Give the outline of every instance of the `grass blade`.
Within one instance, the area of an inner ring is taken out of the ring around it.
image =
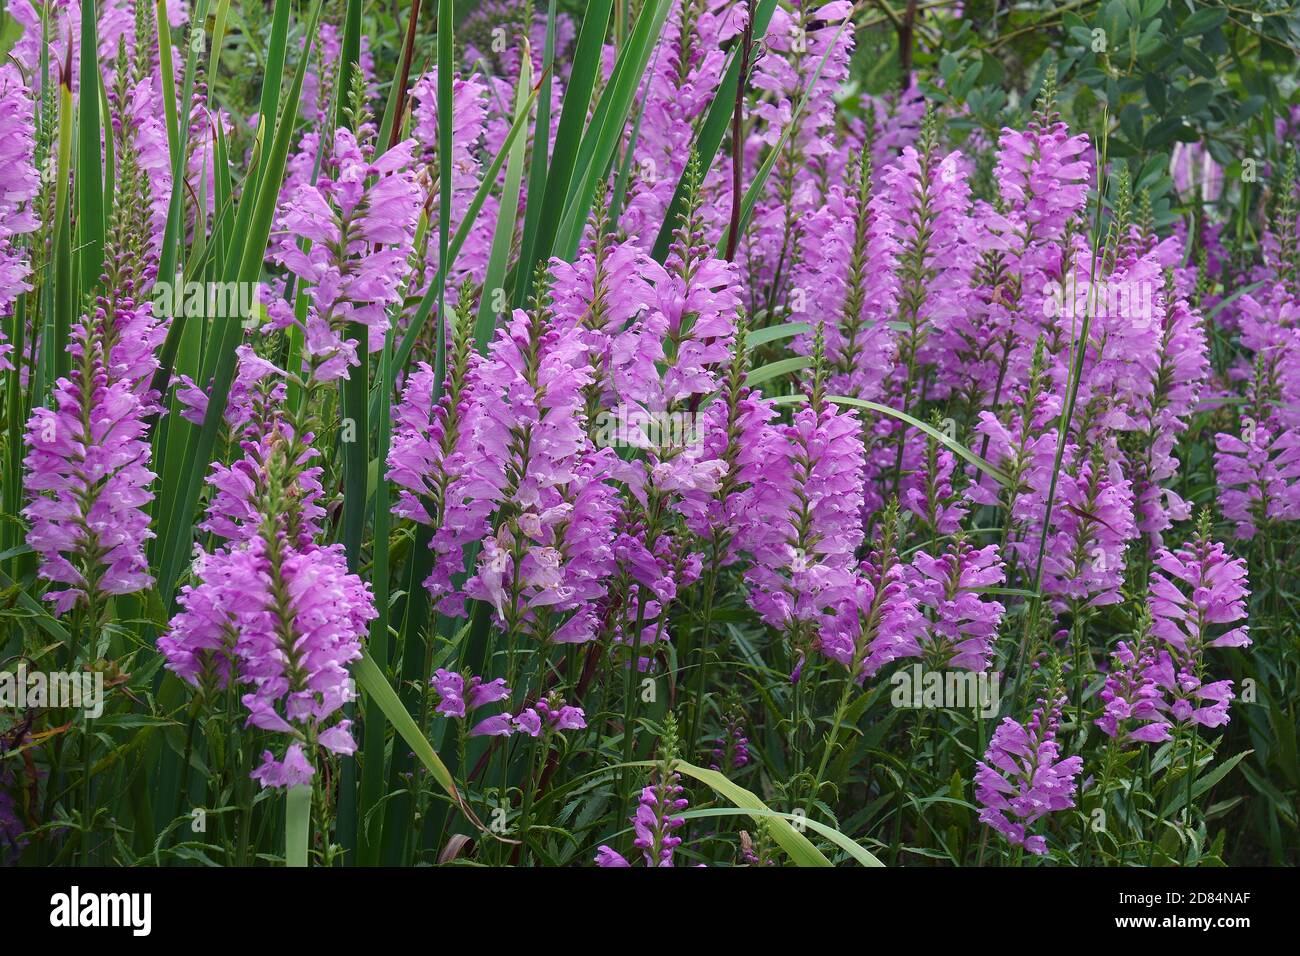
[[[485,350],[494,329],[499,314],[493,305],[499,295],[504,309],[504,286],[509,256],[513,242],[518,210],[526,143],[524,137],[519,136],[511,149],[507,172],[475,326],[475,340],[479,351]],[[526,40],[523,40],[524,51],[515,100],[515,121],[525,114],[529,89],[532,83],[531,60]]]
[[[286,795],[286,817],[285,821],[286,841],[286,866],[292,868],[304,868],[308,866],[308,850],[312,797],[312,788],[308,785],[299,785],[290,788]]]
[[[737,49],[732,51],[729,64],[695,140],[695,147],[701,169],[709,169],[725,134],[732,115],[741,64]],[[672,242],[673,234],[686,197],[687,189],[686,171],[684,170],[667,210],[652,250],[652,257],[661,264],[665,261]],[[777,5],[776,0],[761,0],[754,14],[753,40],[756,44],[763,38]]]
[[[831,867],[831,862],[806,837],[792,826],[783,815],[772,812],[762,800],[750,791],[734,783],[718,771],[707,769],[682,761],[675,761],[673,769],[706,784],[722,797],[757,820],[767,820],[773,838],[798,867]],[[633,766],[657,766],[650,762],[638,762]]]
[[[170,522],[165,532],[158,590],[169,613],[174,600],[174,589],[181,562],[187,550],[203,476],[210,462],[218,431],[221,426],[234,370],[235,350],[244,332],[239,322],[227,321],[222,324],[220,335],[213,352],[215,367],[206,417],[197,435],[191,431],[184,460],[188,471],[174,500]],[[242,255],[233,259],[227,274],[235,281],[251,283],[259,276],[293,131],[312,38],[319,20],[321,0],[314,0],[309,17],[303,51],[267,159],[266,173],[256,194],[243,200],[255,204],[248,232],[235,234],[236,244],[244,236]]]
[[[513,299],[514,307],[525,306],[538,237],[542,210],[542,198],[545,194],[549,178],[550,160],[549,156],[551,120],[550,111],[556,23],[556,0],[549,0],[546,37],[543,55],[543,62],[528,182],[525,215]]]
[[[544,196],[535,237],[535,253],[528,259],[521,259],[518,272],[516,303],[524,303],[530,293],[534,265],[550,256],[568,195],[594,86],[602,48],[613,2],[609,0],[592,0],[586,10],[574,55],[572,71],[565,92],[553,155],[550,159]]]
[[[77,242],[82,293],[90,292],[98,283],[102,266],[105,227],[104,192],[104,174],[101,152],[101,137],[100,90],[102,79],[98,65],[97,3],[82,2],[81,19],[78,104],[78,150],[76,184],[77,196]]]
[[[642,8],[628,42],[621,50],[608,86],[603,93],[579,149],[577,162],[565,205],[566,211],[552,251],[566,260],[573,259],[590,210],[597,183],[608,171],[651,55],[656,46],[671,5],[669,0],[649,0]]]

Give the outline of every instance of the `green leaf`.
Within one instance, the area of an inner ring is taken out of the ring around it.
[[[646,0],[627,43],[621,49],[612,74],[594,112],[586,134],[580,144],[573,177],[565,203],[565,212],[552,252],[567,261],[574,257],[593,199],[597,182],[606,175],[623,135],[626,122],[651,54],[654,50],[671,5],[668,0]]]
[[[479,187],[470,203],[448,248],[445,265],[441,261],[434,281],[426,292],[410,322],[400,343],[395,358],[397,368],[404,368],[416,341],[430,315],[446,272],[454,262],[496,180],[498,174],[513,144],[525,125],[539,91],[535,88],[530,95],[527,109],[517,116],[500,149],[485,172]]]
[[[435,780],[452,799],[472,823],[481,830],[485,829],[459,792],[447,768],[418,727],[409,712],[403,707],[396,693],[368,652],[363,652],[362,658],[354,664],[352,673],[358,687],[372,698],[387,719]]]
[[[542,197],[535,202],[527,202],[513,293],[513,304],[517,307],[525,306],[532,275],[531,270],[538,241],[542,214],[542,201],[547,193],[550,170],[548,155],[552,125],[550,111],[556,27],[556,0],[548,0],[547,32],[544,44],[542,74],[540,85],[527,191],[527,197]]]
[[[1247,750],[1236,754],[1221,763],[1208,773],[1198,777],[1192,788],[1192,797],[1193,801],[1206,792],[1221,780],[1229,773],[1247,756],[1255,751]],[[1176,804],[1180,795],[1176,793],[1170,804]]]
[[[205,363],[205,371],[212,368],[212,384],[206,416],[197,436],[191,429],[184,459],[187,471],[174,498],[169,522],[164,533],[159,588],[169,609],[174,599],[174,586],[192,534],[192,522],[204,474],[210,462],[218,431],[222,424],[235,366],[235,351],[243,335],[241,323],[230,321],[221,324],[219,339],[210,349],[212,364]],[[235,232],[234,241],[238,247],[242,239],[242,254],[232,257],[226,278],[245,283],[253,283],[259,276],[294,129],[310,44],[319,21],[321,0],[314,0],[308,20],[303,51],[277,126],[264,177],[255,196],[246,196],[242,202],[254,205],[247,230]],[[173,327],[184,324],[174,320]]]
[[[745,382],[750,385],[756,385],[774,378],[778,378],[792,372],[811,367],[814,360],[809,356],[796,356],[771,362],[747,373]]]
[[[904,412],[873,402],[845,396],[828,396],[827,400],[835,403],[869,410],[892,417],[922,431],[1004,486],[1009,486],[1010,478],[1003,472],[959,442],[940,431]],[[803,402],[808,399],[804,394],[778,396],[772,400],[777,404],[787,404]]]
[[[680,815],[685,819],[733,816],[738,812],[742,812],[754,819],[775,818],[793,822],[797,825],[810,828],[843,849],[861,865],[869,867],[884,867],[885,864],[863,847],[833,827],[818,821],[799,815],[774,811],[749,810],[741,811],[725,808],[705,808],[685,811]]]
[[[516,225],[522,176],[527,143],[524,137],[519,136],[511,148],[504,187],[483,286],[475,328],[475,340],[479,351],[485,351],[495,327],[497,314],[493,307],[493,300],[498,293],[504,297],[504,283]],[[521,69],[515,96],[516,122],[524,115],[529,100],[528,95],[532,82],[531,54],[524,39],[524,53],[521,59]]]
[[[17,589],[17,602],[32,613],[38,626],[56,639],[66,643],[71,641],[71,636],[59,621],[50,615],[44,606],[38,601],[30,596],[2,571],[0,571],[0,586],[9,589]]]
[[[720,146],[733,112],[740,69],[738,50],[733,50],[726,72],[716,91],[708,112],[695,140],[695,147],[701,169],[709,169]],[[687,189],[686,172],[683,171],[672,200],[666,212],[653,248],[652,257],[661,264],[665,261],[671,245],[673,233],[684,203]],[[753,39],[756,45],[761,42],[777,5],[776,0],[760,0],[754,14]]]
[[[1185,36],[1194,36],[1206,33],[1220,26],[1227,20],[1228,10],[1223,7],[1205,7],[1195,11],[1180,24],[1179,33]]]
[[[308,850],[312,797],[312,787],[306,784],[290,787],[286,795],[286,867],[303,868],[308,867]]]
[[[774,813],[752,792],[736,784],[719,772],[699,767],[683,761],[676,761],[673,768],[709,786],[720,796],[726,799],[756,820],[767,819],[772,836],[796,865],[806,867],[831,867],[831,862],[807,838],[787,822],[787,815]],[[639,762],[636,766],[656,766],[650,762]],[[805,820],[805,824],[811,825],[813,821]]]
[[[742,200],[739,221],[738,234],[744,234],[754,207],[779,156],[783,150],[790,135],[796,128],[809,99],[811,92],[815,89],[830,52],[834,50],[844,29],[853,21],[847,17],[840,25],[835,35],[818,61],[817,66],[795,110],[777,142],[771,149],[749,186]],[[730,225],[723,230],[717,247],[720,253],[727,248]]]
[[[809,323],[799,322],[791,322],[762,328],[750,332],[746,337],[746,346],[752,349],[768,343],[811,333],[813,328]]]
[[[76,183],[77,195],[77,247],[81,265],[80,274],[82,294],[91,292],[98,283],[102,266],[105,227],[104,192],[104,173],[101,160],[101,145],[102,133],[99,95],[102,82],[97,55],[80,56],[79,68],[78,111],[78,151]],[[97,4],[84,1],[81,6],[80,50],[95,51],[99,47],[96,18]]]
[[[437,94],[439,181],[438,231],[439,269],[434,284],[436,290],[439,319],[436,330],[434,373],[435,379],[433,400],[437,402],[441,395],[446,367],[446,312],[445,305],[446,277],[449,271],[448,258],[452,196],[452,163],[454,124],[453,114],[454,50],[454,0],[438,0],[437,17]]]
[[[361,362],[342,383],[345,423],[351,425],[354,440],[343,443],[344,475],[344,492],[342,522],[342,542],[345,548],[349,570],[355,572],[359,566],[368,495],[366,486],[368,439],[367,403],[369,363],[368,326],[351,320],[347,325],[348,336],[357,342],[357,354],[362,357]],[[359,61],[361,36],[361,0],[348,0],[341,49],[341,59],[338,65],[335,126],[347,126],[345,108],[352,96],[353,65]]]
[[[613,0],[590,0],[585,12],[573,57],[573,66],[565,92],[553,152],[550,158],[545,195],[541,198],[540,215],[534,235],[530,236],[535,251],[530,259],[520,261],[517,285],[522,293],[516,293],[516,304],[526,301],[535,262],[547,259],[551,253],[574,171],[596,77]],[[541,139],[541,150],[545,149],[545,139]]]
[[[940,431],[904,412],[877,403],[844,396],[830,396],[829,400],[838,404],[863,408],[892,417],[922,431],[1004,486],[1010,485],[1010,478],[994,466],[973,452],[964,445]]]

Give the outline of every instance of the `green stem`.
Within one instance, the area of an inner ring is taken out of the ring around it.
[[[817,772],[814,778],[813,787],[805,807],[805,814],[811,813],[813,803],[816,799],[833,750],[837,741],[838,733],[844,717],[854,682],[852,671],[844,679],[844,687],[837,705],[831,728],[827,738]]]
[[[308,785],[300,785],[290,788],[286,796],[286,867],[304,868],[308,866],[308,846],[312,798],[312,788]]]

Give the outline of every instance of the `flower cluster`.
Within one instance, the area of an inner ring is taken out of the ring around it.
[[[1076,784],[1083,762],[1080,756],[1060,757],[1060,744],[1056,739],[1065,698],[1061,697],[1052,703],[1040,698],[1027,726],[1007,716],[995,731],[983,759],[978,763],[975,781],[977,798],[982,805],[980,820],[1003,834],[1009,842],[1036,854],[1047,853],[1047,839],[1041,835],[1029,835],[1027,828],[1049,813],[1073,807]]]

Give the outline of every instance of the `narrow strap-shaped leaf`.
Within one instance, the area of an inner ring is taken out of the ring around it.
[[[358,687],[375,701],[394,728],[439,785],[450,797],[477,829],[487,830],[460,793],[445,765],[420,731],[411,715],[402,705],[396,692],[388,682],[371,656],[364,651],[362,658],[353,665],[352,672]]]
[[[308,849],[312,800],[312,787],[308,785],[298,785],[288,789],[286,796],[286,815],[285,822],[286,844],[286,866],[292,868],[304,868],[308,866]]]
[[[813,328],[809,323],[799,322],[793,322],[763,327],[749,332],[746,337],[746,346],[752,349],[768,343],[811,333]]]
[[[101,147],[102,128],[99,96],[102,82],[98,62],[97,4],[92,0],[81,0],[81,18],[78,105],[78,150],[76,182],[77,198],[77,253],[80,263],[80,279],[83,293],[92,291],[98,283],[102,266],[105,228],[104,187]]]
[[[525,216],[512,299],[514,307],[523,307],[526,302],[542,212],[542,201],[548,187],[550,164],[549,151],[551,123],[550,109],[556,26],[556,0],[549,0],[541,82],[537,104],[537,119],[535,124],[526,197]]]
[[[364,324],[349,320],[346,333],[356,344],[360,362],[342,382],[344,415],[342,448],[344,491],[341,526],[341,536],[349,571],[359,571],[367,505],[367,472],[369,425],[367,418],[369,379],[369,328]],[[335,103],[335,129],[347,125],[347,109],[353,97],[354,68],[360,57],[362,22],[362,0],[347,0]],[[340,758],[337,835],[347,860],[352,861],[357,847],[357,762],[354,753]],[[353,703],[345,705],[345,719],[353,718]]]
[[[803,369],[811,367],[813,360],[808,356],[796,356],[774,361],[751,371],[746,374],[746,384],[755,385]]]
[[[411,0],[406,29],[400,56],[391,86],[376,140],[379,152],[385,150],[400,139],[408,91],[411,64],[414,57],[414,45],[423,0]]]
[[[76,308],[72,265],[71,210],[69,193],[72,165],[73,107],[69,76],[60,86],[60,103],[58,161],[56,188],[55,284],[52,313],[42,343],[45,375],[44,380],[37,383],[37,395],[42,396],[58,377],[68,374],[71,358],[68,346],[74,312]]]
[[[511,149],[506,176],[475,326],[475,339],[478,349],[484,352],[492,335],[497,319],[497,304],[505,310],[504,282],[516,224],[526,145],[525,137],[519,136]],[[532,84],[531,55],[525,38],[520,72],[515,99],[515,117],[517,121],[526,108],[529,90]]]
[[[445,263],[441,261],[434,281],[424,295],[401,340],[395,358],[397,368],[404,368],[417,339],[427,321],[437,297],[438,287],[461,249],[480,211],[513,144],[523,128],[538,94],[536,89],[530,94],[528,108],[517,116],[500,149],[485,172],[479,187],[470,203],[454,237],[450,240]]]
[[[790,821],[795,825],[812,829],[841,848],[860,864],[869,867],[882,867],[886,866],[876,856],[840,831],[831,826],[798,814],[767,810],[750,809],[743,811],[726,808],[701,808],[681,812],[680,816],[684,819],[706,818],[732,816],[742,812],[756,820],[767,818],[777,818]]]
[[[449,268],[447,261],[449,248],[452,193],[452,159],[454,126],[453,107],[454,33],[454,0],[438,0],[437,50],[438,54],[437,96],[439,176],[439,215],[438,219],[439,267],[436,283],[438,324],[436,330],[434,373],[434,403],[441,398],[446,368],[446,332],[445,287]]]
[[[565,214],[552,251],[567,261],[574,257],[594,197],[596,184],[609,169],[650,58],[657,44],[671,5],[669,0],[648,0],[641,9],[631,36],[621,50],[608,86],[604,90],[579,149],[578,158],[566,203]]]
[[[392,363],[393,341],[391,335],[385,344],[380,363],[380,413],[375,419],[378,432],[377,459],[381,466],[376,473],[374,499],[372,580],[377,617],[371,624],[368,650],[382,673],[389,659],[390,596],[389,537],[390,517],[389,488],[382,465],[387,460],[390,444],[391,424],[390,405],[394,384],[394,371]],[[377,865],[382,845],[383,813],[377,811],[382,798],[385,766],[386,720],[380,707],[371,696],[365,709],[364,732],[364,755],[358,811],[358,862],[362,865]]]
[[[216,359],[207,412],[197,435],[191,430],[185,460],[188,471],[178,490],[165,536],[159,580],[159,589],[169,612],[174,601],[174,587],[192,530],[192,519],[199,495],[202,478],[207,469],[224,414],[235,365],[235,352],[244,331],[238,321],[220,322],[220,331],[214,346]],[[293,131],[308,58],[310,39],[315,33],[320,13],[321,0],[314,0],[309,16],[304,46],[267,161],[267,173],[255,197],[247,197],[244,201],[256,203],[248,231],[244,235],[242,253],[226,273],[233,281],[251,283],[259,276]]]
[[[290,0],[276,0],[273,16],[270,40],[259,105],[259,120],[264,135],[269,135],[280,112],[282,85],[288,46],[288,24],[292,5]],[[255,173],[259,184],[265,177],[267,166],[263,164],[249,171]],[[304,59],[310,53],[310,37],[315,36],[314,31],[308,35],[309,40],[304,52]]]
[[[16,602],[32,613],[36,624],[57,640],[67,642],[71,641],[71,636],[67,630],[58,620],[51,616],[46,608],[38,601],[21,588],[4,572],[0,570],[0,587],[16,590]]]
[[[734,783],[718,771],[707,769],[679,760],[674,763],[673,769],[708,785],[719,795],[758,820],[767,820],[772,837],[796,865],[803,867],[831,867],[831,862],[804,835],[797,830],[782,816],[771,811],[761,799],[750,791]],[[634,766],[658,766],[652,762],[645,761],[630,764]]]
[[[723,139],[733,112],[741,63],[738,48],[732,52],[727,69],[715,93],[708,112],[695,140],[695,147],[701,170],[710,168]],[[686,171],[684,170],[666,212],[652,250],[652,258],[661,263],[665,261],[671,245],[674,230],[685,201],[687,189]],[[763,38],[777,5],[777,0],[761,0],[754,14],[752,37],[756,44]]]
[[[820,58],[812,77],[807,84],[795,110],[782,132],[776,144],[772,147],[746,191],[741,204],[738,233],[743,236],[758,198],[764,188],[772,170],[789,137],[795,129],[807,105],[809,98],[819,79],[830,54],[838,43],[840,37],[852,18],[846,18],[840,25],[830,43]],[[717,248],[720,253],[727,248],[729,225],[723,229]]]
[[[220,56],[224,40],[226,23],[229,8],[230,0],[218,0],[211,42],[209,64],[206,75],[214,80],[219,75]]]
[[[896,419],[923,432],[1005,487],[1010,485],[1010,478],[1002,471],[959,442],[932,426],[900,410],[874,402],[846,396],[828,396],[827,400],[839,404],[873,411]],[[807,400],[804,394],[775,397],[773,401],[778,404],[799,403]]]
[[[591,0],[584,15],[573,59],[573,68],[565,91],[553,154],[550,159],[545,194],[542,199],[540,216],[536,231],[533,256],[528,260],[520,260],[518,285],[524,293],[515,297],[518,303],[526,302],[534,264],[549,257],[569,193],[583,127],[587,120],[587,116],[613,0]]]

